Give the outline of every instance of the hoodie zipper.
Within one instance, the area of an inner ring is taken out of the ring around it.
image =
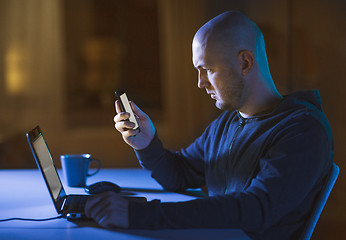
[[[246,123],[246,119],[242,119],[242,117],[239,123],[231,141],[228,153],[228,161],[226,167],[227,165],[225,176],[225,182],[224,191],[225,195],[227,193],[228,181],[228,176],[227,171],[229,168],[230,161],[232,148],[234,143],[236,139],[239,134],[240,130],[244,127]]]

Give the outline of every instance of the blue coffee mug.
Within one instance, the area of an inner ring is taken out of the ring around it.
[[[90,154],[68,154],[64,155],[61,155],[60,158],[63,172],[68,186],[73,187],[85,187],[87,178],[88,177],[92,176],[99,172],[101,168],[101,162],[98,160],[93,158],[92,159]],[[92,173],[89,173],[89,169],[91,162],[96,162],[98,165],[97,169]]]

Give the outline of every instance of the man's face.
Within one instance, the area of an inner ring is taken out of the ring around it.
[[[229,56],[225,56],[224,52],[215,48],[212,49],[200,44],[199,40],[193,40],[193,63],[198,72],[198,88],[205,88],[207,93],[210,94],[212,99],[216,100],[215,106],[222,110],[227,110],[232,111],[241,107],[244,100],[244,83],[241,75],[236,70],[236,66],[235,56],[234,60]]]

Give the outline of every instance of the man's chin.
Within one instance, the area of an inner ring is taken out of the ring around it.
[[[228,105],[223,103],[221,103],[218,101],[217,100],[215,104],[217,108],[223,111],[227,110],[228,111],[233,111],[237,109],[233,106]]]
[[[223,104],[218,101],[216,101],[215,104],[216,107],[221,110],[225,110],[222,108],[224,107]]]

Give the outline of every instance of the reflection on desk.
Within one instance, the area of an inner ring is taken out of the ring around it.
[[[38,222],[18,221],[0,222],[0,239],[6,240],[15,239],[52,239],[50,240],[59,239],[100,239],[104,240],[111,239],[122,240],[173,239],[186,240],[195,239],[203,240],[206,239],[249,239],[241,230],[231,229],[197,229],[175,230],[123,230],[117,229],[113,230],[101,228],[95,223],[91,221],[76,221],[72,222],[65,219],[50,220],[52,221]],[[36,170],[0,170],[0,182],[1,186],[0,207],[0,219],[3,219],[16,217],[36,219],[54,217],[57,215],[40,171]],[[191,200],[204,194],[199,191],[189,191],[185,194],[181,194],[163,191],[161,187],[155,180],[150,177],[150,172],[142,169],[103,169],[96,175],[89,178],[87,184],[91,184],[100,181],[110,181],[115,183],[122,187],[124,191],[128,191],[135,195],[146,197],[148,201],[155,199],[159,199],[164,202],[183,201]],[[60,171],[59,171],[65,189],[68,194],[85,194],[84,189],[80,188],[68,188]]]

